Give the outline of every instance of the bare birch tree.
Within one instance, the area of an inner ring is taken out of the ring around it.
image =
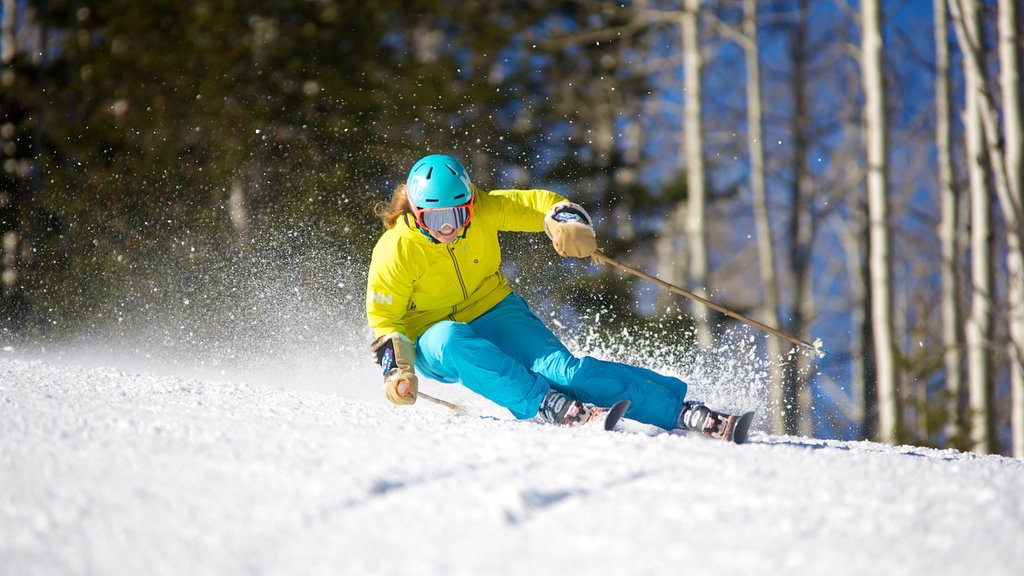
[[[966,334],[968,366],[970,449],[984,453],[993,451],[992,421],[992,359],[990,349],[993,333],[992,309],[994,283],[992,265],[993,234],[991,228],[991,193],[988,182],[988,158],[985,142],[985,120],[983,111],[986,89],[985,75],[981,61],[981,25],[977,6],[969,1],[952,0],[949,4],[964,59],[965,97],[964,113],[965,149],[970,187],[971,302]]]
[[[706,183],[703,150],[704,142],[701,122],[702,108],[702,89],[701,80],[703,65],[699,36],[700,0],[685,0],[683,10],[680,15],[682,42],[684,54],[684,89],[685,95],[683,144],[681,148],[682,164],[686,168],[687,194],[685,229],[689,256],[687,284],[690,290],[702,297],[706,297],[708,261],[707,249],[705,240],[706,204]],[[711,345],[711,335],[707,319],[707,311],[702,305],[694,301],[691,310],[697,324],[698,339],[703,346]]]
[[[1009,311],[1007,315],[1010,335],[1009,348],[1011,391],[1012,455],[1024,458],[1024,189],[1024,123],[1022,117],[1020,54],[1020,11],[1018,0],[999,0],[999,53],[1003,110],[1003,137],[1005,144],[1005,164],[1007,172],[1007,191],[1003,196],[1002,209],[1007,230],[1007,253]]]
[[[746,100],[747,146],[749,158],[751,205],[756,231],[756,246],[763,299],[760,312],[762,321],[771,326],[780,326],[779,307],[780,301],[774,251],[774,244],[766,189],[765,156],[763,137],[763,106],[758,25],[758,0],[743,0],[743,15],[739,32],[717,20],[718,31],[743,48],[746,73],[745,86]],[[782,340],[770,337],[766,342],[770,371],[773,428],[780,433],[785,430],[783,411],[779,409],[784,406],[784,390],[783,351]]]
[[[765,159],[762,129],[762,102],[758,21],[758,0],[744,0],[744,13],[742,26],[746,68],[746,96],[747,106],[748,144],[750,159],[750,184],[754,219],[757,232],[757,250],[763,297],[761,314],[764,322],[772,326],[779,326],[779,297],[773,250],[773,244],[765,182]],[[767,340],[767,350],[770,364],[773,399],[773,406],[777,408],[781,405],[781,398],[783,373],[781,367],[782,346],[779,339],[771,338]],[[784,429],[779,410],[773,410],[776,417],[774,426],[777,431]]]
[[[809,94],[810,75],[808,71],[811,54],[809,46],[810,18],[810,0],[799,0],[796,21],[792,28],[790,43],[791,72],[788,81],[791,87],[793,101],[791,121],[792,155],[789,160],[792,174],[787,237],[788,273],[792,283],[790,294],[790,316],[787,323],[789,331],[806,340],[808,336],[808,325],[814,313],[814,301],[811,282],[811,255],[816,224],[814,211],[815,185],[808,161],[813,129],[812,107]],[[785,433],[807,435],[813,433],[811,417],[812,396],[808,382],[803,379],[809,373],[810,361],[804,354],[793,354],[784,373],[781,391],[782,422]]]
[[[954,182],[951,129],[951,91],[949,79],[950,66],[947,12],[945,0],[935,0],[934,5],[934,32],[936,56],[936,82],[935,86],[936,118],[936,141],[941,219],[939,230],[941,246],[941,288],[943,343],[947,401],[946,406],[945,433],[948,440],[959,438],[963,433],[964,428],[962,404],[964,396],[962,348],[963,344],[960,278],[959,272],[960,250],[958,229],[959,223],[958,213],[959,193]]]
[[[999,129],[999,114],[984,64],[984,46],[978,6],[971,2],[956,0],[949,3],[959,43],[963,51],[967,97],[976,110],[967,110],[968,117],[977,124],[974,134],[968,132],[968,142],[983,148],[980,158],[968,151],[972,171],[977,163],[977,174],[972,173],[972,199],[974,194],[974,176],[981,178],[990,174],[1001,206],[1007,236],[1008,308],[1007,318],[1010,336],[1009,353],[1013,410],[1013,435],[1024,434],[1024,409],[1020,406],[1024,400],[1024,293],[1024,201],[1021,190],[1021,107],[1019,49],[1019,10],[1014,2],[999,1],[999,48],[1003,104],[1003,131]],[[990,365],[984,372],[986,382],[971,380],[972,443],[980,452],[997,450],[993,409],[993,385]],[[978,311],[978,339],[987,334],[987,340],[972,343],[976,346],[988,345],[994,332],[991,316],[993,307],[992,272],[988,269],[988,290],[984,292],[989,309]],[[978,350],[976,359],[981,370],[982,353]],[[990,231],[987,241],[990,251],[993,243]],[[986,355],[988,365],[993,361]]]
[[[899,429],[898,387],[892,312],[891,243],[889,225],[887,120],[886,115],[886,92],[884,74],[884,44],[882,30],[883,17],[879,0],[865,0],[861,3],[862,35],[861,59],[865,98],[865,128],[867,171],[866,182],[869,218],[869,280],[872,294],[871,311],[875,351],[878,401],[878,431],[880,440],[889,443],[896,443]]]
[[[691,201],[680,201],[671,207],[654,242],[655,257],[659,278],[676,285],[689,285],[690,276],[691,248],[687,234],[689,218],[688,213],[693,207]],[[686,13],[676,10],[650,8],[648,0],[639,0],[634,3],[633,9],[641,20],[680,28],[679,39],[683,40],[683,27]],[[688,122],[679,134],[679,149],[677,165],[685,168],[687,147],[691,137],[687,132],[693,129]],[[674,64],[680,60],[684,67],[683,73],[688,80],[691,74],[689,60],[682,54],[676,57],[666,59]],[[675,300],[670,294],[665,293],[659,296],[659,304],[670,307]],[[699,139],[703,136],[698,129],[695,137]],[[686,105],[690,105],[690,97],[686,95]],[[695,12],[692,16],[694,20],[698,17]],[[698,63],[700,55],[696,53]],[[692,195],[692,191],[688,191],[688,195]]]

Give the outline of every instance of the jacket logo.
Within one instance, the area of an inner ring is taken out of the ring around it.
[[[373,298],[376,303],[381,305],[385,304],[390,305],[393,303],[393,296],[389,294],[380,293],[373,290]]]

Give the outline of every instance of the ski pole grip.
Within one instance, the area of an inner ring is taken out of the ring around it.
[[[404,380],[397,383],[396,390],[400,397],[407,397],[410,393],[410,386],[408,381]]]

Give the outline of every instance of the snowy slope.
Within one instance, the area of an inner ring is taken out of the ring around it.
[[[513,421],[455,387],[430,386],[433,394],[466,402],[471,414],[459,417],[426,402],[400,410],[380,401],[374,387],[372,397],[347,393],[350,387],[319,391],[211,378],[176,377],[152,371],[25,359],[0,351],[0,574],[333,574],[678,574],[718,572],[745,574],[1024,574],[1024,460],[947,451],[754,434],[750,444],[737,446],[674,434],[648,435],[565,429]]]

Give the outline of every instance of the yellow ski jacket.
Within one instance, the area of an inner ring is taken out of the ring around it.
[[[512,290],[500,269],[501,253],[498,238],[498,231],[543,232],[543,218],[554,205],[565,200],[562,196],[547,190],[508,190],[482,191],[474,186],[475,201],[473,218],[461,237],[451,244],[438,244],[419,230],[412,215],[406,214],[380,237],[373,251],[368,278],[366,308],[368,320],[376,338],[396,331],[414,340],[434,324],[445,319],[463,322],[472,321],[504,299]]]

